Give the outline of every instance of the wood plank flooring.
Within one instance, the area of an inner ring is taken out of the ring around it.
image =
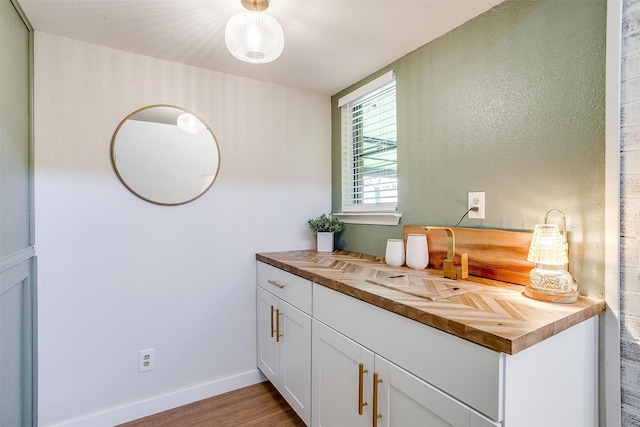
[[[120,425],[119,427],[192,427],[261,426],[304,427],[305,425],[274,387],[268,381],[223,394],[137,420]]]

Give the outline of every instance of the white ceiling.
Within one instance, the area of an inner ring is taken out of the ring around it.
[[[17,0],[35,30],[123,50],[240,76],[248,77],[328,95],[332,95],[498,4],[503,0],[272,0],[267,12],[279,21],[285,34],[285,47],[281,57],[269,64],[247,64],[236,59],[227,51],[224,40],[224,27],[229,17],[243,10],[240,0]]]

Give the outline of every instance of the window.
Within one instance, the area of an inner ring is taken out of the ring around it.
[[[387,213],[396,211],[398,196],[397,161],[396,91],[396,86],[393,72],[389,72],[359,89],[340,99],[342,131],[342,219],[346,222],[371,223],[360,221],[349,221],[348,213]],[[397,213],[393,218],[400,218]]]

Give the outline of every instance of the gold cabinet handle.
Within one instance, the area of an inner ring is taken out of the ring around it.
[[[279,309],[277,309],[275,310],[276,318],[276,342],[280,342],[280,337],[284,336],[281,334],[280,333],[280,317],[282,314]]]
[[[363,390],[364,374],[368,372],[368,370],[364,368],[364,367],[363,363],[359,363],[359,384],[358,407],[358,413],[359,415],[363,415],[363,410],[364,406],[366,406],[369,404],[367,402],[363,402]]]
[[[273,305],[271,305],[271,336],[273,339],[275,331],[274,326],[274,312],[275,310]]]
[[[276,281],[272,280],[268,280],[268,283],[280,289],[282,289],[286,286],[282,284],[281,284]]]
[[[383,416],[378,413],[378,384],[382,382],[382,380],[378,378],[378,373],[374,371],[373,378],[373,396],[372,400],[373,400],[372,406],[373,422],[373,427],[377,427],[377,420]]]

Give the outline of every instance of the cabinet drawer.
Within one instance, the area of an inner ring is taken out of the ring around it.
[[[504,355],[420,323],[337,292],[318,284],[314,284],[313,306],[314,318],[322,322],[385,358],[392,361],[418,377],[496,421],[502,421],[504,412],[503,403]]]
[[[311,315],[312,309],[312,283],[308,280],[261,262],[257,261],[257,285],[280,298],[304,312]]]

